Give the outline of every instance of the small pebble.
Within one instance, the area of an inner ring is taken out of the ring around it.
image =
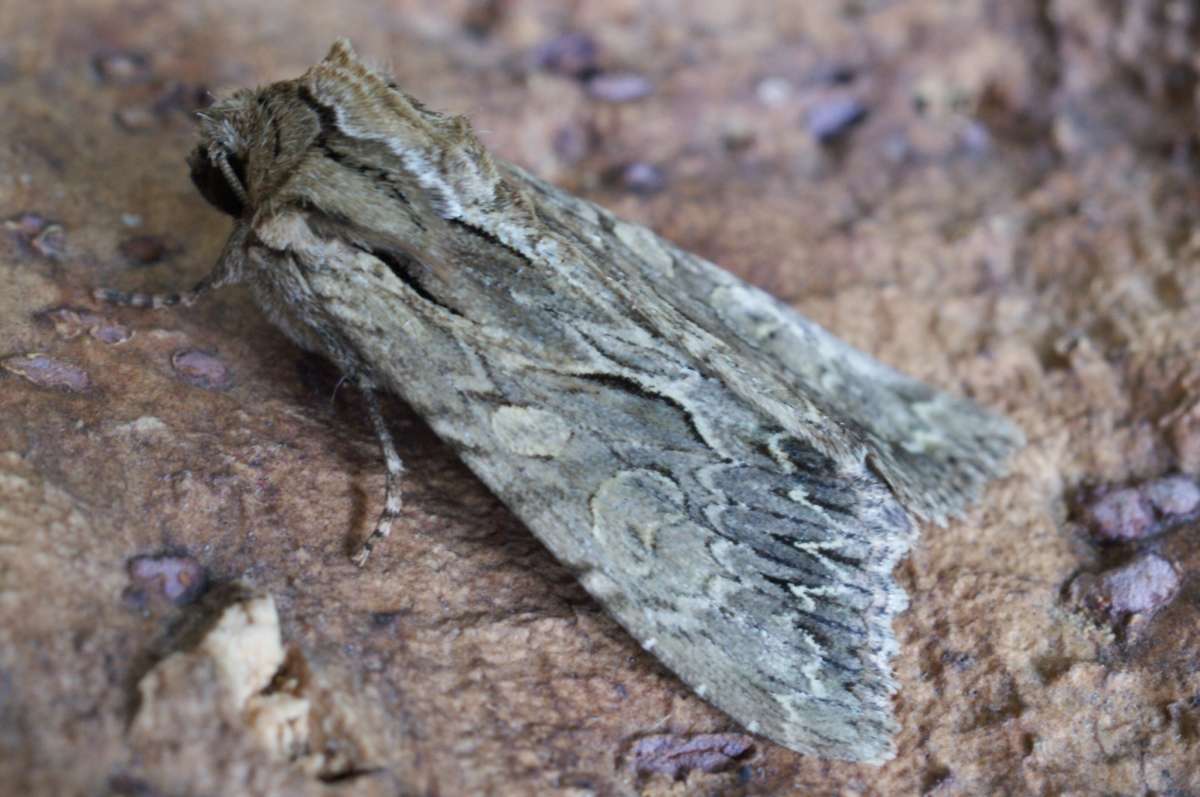
[[[1085,510],[1086,517],[1094,534],[1102,539],[1111,540],[1129,540],[1142,538],[1150,534],[1155,527],[1153,509],[1150,503],[1137,488],[1123,488],[1106,494]]]
[[[129,576],[141,590],[147,591],[176,605],[184,605],[193,601],[204,591],[207,583],[205,568],[196,560],[187,556],[138,556],[130,560],[127,566]]]
[[[590,151],[592,146],[592,137],[587,129],[580,125],[572,124],[561,127],[555,132],[552,141],[552,148],[558,158],[563,162],[569,164],[574,164],[584,159]]]
[[[596,74],[598,67],[599,48],[592,36],[579,32],[574,32],[561,35],[545,42],[536,49],[533,56],[535,65],[542,70],[567,77],[578,79],[585,79]]]
[[[113,345],[125,342],[132,337],[132,332],[126,327],[120,324],[104,322],[91,327],[88,331],[90,336],[97,340],[107,344]]]
[[[50,323],[54,328],[56,334],[65,339],[72,339],[86,332],[94,325],[101,322],[101,318],[93,312],[67,307],[57,307],[40,312],[35,315],[36,320]]]
[[[30,211],[25,211],[5,219],[5,228],[18,236],[27,240],[41,232],[49,225],[53,223],[45,217],[38,213]]]
[[[759,101],[766,106],[774,108],[783,106],[793,98],[795,91],[790,81],[781,77],[768,77],[759,81],[755,88],[755,93]]]
[[[1194,480],[1184,476],[1176,475],[1153,480],[1136,486],[1117,489],[1101,495],[1083,508],[1082,515],[1094,536],[1104,541],[1122,541],[1137,540],[1158,534],[1200,512],[1200,488]]]
[[[183,380],[197,387],[214,390],[226,390],[233,384],[229,370],[220,359],[211,354],[196,350],[182,350],[174,354],[171,359],[172,366]]]
[[[842,136],[865,119],[868,113],[865,105],[853,96],[838,96],[829,98],[817,103],[810,108],[806,116],[806,123],[809,133],[819,142],[823,144],[830,143]]]
[[[79,393],[88,390],[91,386],[90,378],[87,372],[76,366],[55,359],[43,354],[31,353],[10,356],[0,361],[0,367],[24,378],[30,382],[39,386]]]
[[[1166,559],[1156,554],[1145,554],[1127,565],[1105,574],[1102,581],[1111,596],[1112,612],[1139,613],[1153,611],[1166,604],[1177,592],[1179,585],[1179,577],[1173,565]]]
[[[621,168],[619,174],[619,183],[627,191],[642,196],[647,196],[657,193],[666,187],[666,176],[662,169],[652,164],[638,161],[629,164]]]
[[[703,734],[691,736],[665,735],[644,736],[635,743],[632,750],[633,767],[639,775],[661,773],[680,781],[691,771],[710,773],[724,772],[733,769],[753,752],[753,740],[746,736],[735,734]]]
[[[1180,578],[1174,566],[1158,554],[1146,553],[1123,566],[1096,575],[1084,574],[1072,586],[1072,593],[1091,610],[1110,619],[1117,619],[1126,615],[1151,613],[1166,605],[1178,592]]]
[[[1169,519],[1190,515],[1200,510],[1200,488],[1195,481],[1183,476],[1170,476],[1153,481],[1143,487],[1144,494],[1156,511],[1162,516]]]
[[[65,307],[58,307],[41,312],[35,315],[36,320],[50,323],[58,335],[65,339],[72,339],[86,332],[94,338],[106,343],[114,344],[123,342],[131,337],[132,333],[122,325],[108,321],[102,317],[88,310]]]
[[[5,228],[13,233],[24,249],[51,260],[62,260],[66,253],[66,234],[62,225],[38,213],[27,211],[5,219]]]
[[[587,93],[594,99],[614,103],[627,103],[645,98],[653,92],[653,85],[649,79],[640,74],[632,72],[612,72],[598,74],[588,79],[586,83]]]

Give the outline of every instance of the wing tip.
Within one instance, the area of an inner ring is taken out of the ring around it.
[[[1022,430],[1011,420],[967,400],[942,395],[936,419],[930,419],[928,428],[936,430],[937,439],[922,449],[871,453],[869,460],[880,476],[893,489],[904,506],[921,519],[944,526],[952,519],[960,517],[980,499],[987,485],[1011,473],[1013,456],[1025,445],[1026,439]]]

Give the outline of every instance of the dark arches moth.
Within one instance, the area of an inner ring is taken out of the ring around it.
[[[879,763],[893,755],[892,619],[907,603],[891,572],[917,536],[917,518],[942,522],[972,501],[1022,440],[1014,425],[970,403],[907,378],[842,342],[773,298],[695,255],[486,153],[465,119],[433,112],[360,62],[347,43],[339,40],[323,61],[297,79],[234,93],[202,114],[200,143],[191,158],[193,182],[210,202],[237,222],[214,271],[189,293],[158,296],[100,291],[106,300],[143,307],[187,303],[213,287],[246,282],[263,310],[296,344],[327,356],[362,389],[389,468],[386,506],[358,561],[386,536],[399,507],[401,467],[374,395],[377,389],[400,394],[633,636],[703,697],[752,731],[802,753]]]

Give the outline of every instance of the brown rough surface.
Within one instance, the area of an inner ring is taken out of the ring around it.
[[[1107,544],[1087,531],[1079,496],[1200,469],[1200,242],[1197,199],[1197,2],[1055,0],[774,3],[499,0],[152,4],[49,0],[0,15],[0,326],[0,596],[0,780],[7,793],[33,795],[236,793],[469,795],[1200,794],[1200,564],[1194,519],[1159,535]],[[780,295],[832,330],[901,369],[1010,413],[1031,441],[977,509],[948,528],[929,527],[899,574],[913,602],[898,622],[899,757],[880,768],[809,759],[760,741],[742,751],[741,730],[687,691],[619,629],[402,404],[390,408],[407,470],[405,515],[382,554],[361,574],[346,559],[381,507],[383,468],[357,398],[325,364],[299,353],[234,289],[187,311],[134,312],[94,306],[94,285],[162,289],[191,285],[214,261],[229,227],[190,187],[183,162],[204,92],[294,76],[322,55],[334,35],[350,35],[361,54],[390,64],[401,84],[436,108],[469,113],[493,150],[652,227]],[[316,738],[349,739],[352,768],[326,783],[297,763],[269,757],[220,709],[219,684],[187,632],[219,615],[236,583],[274,597],[296,677],[336,727]],[[1179,587],[1157,613],[1109,621],[1072,600],[1070,583],[1153,556],[1169,562]],[[172,660],[175,708],[150,747],[138,731],[139,681]],[[596,97],[595,73],[645,77],[653,93],[630,103]],[[549,66],[537,48],[571,30],[596,42]],[[857,101],[867,113],[851,130],[828,132]],[[200,601],[172,581],[210,585]]]

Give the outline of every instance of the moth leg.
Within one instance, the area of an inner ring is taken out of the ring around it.
[[[245,257],[244,244],[249,232],[249,226],[239,224],[229,238],[213,270],[188,291],[152,294],[105,289],[95,289],[92,296],[97,300],[115,305],[157,309],[176,305],[191,306],[200,297],[212,290],[241,282]]]
[[[386,467],[385,507],[379,516],[374,529],[352,558],[355,564],[360,567],[364,567],[372,550],[389,536],[393,522],[399,514],[402,504],[402,498],[399,483],[404,470],[402,462],[395,448],[393,439],[387,427],[377,395],[375,385],[366,379],[360,377],[357,381],[367,406],[368,413],[385,459]]]
[[[189,290],[182,292],[156,293],[131,292],[108,289],[96,289],[93,293],[94,299],[114,305],[156,309],[177,305],[190,306],[201,296],[211,290],[229,283],[214,279],[211,273]]]

